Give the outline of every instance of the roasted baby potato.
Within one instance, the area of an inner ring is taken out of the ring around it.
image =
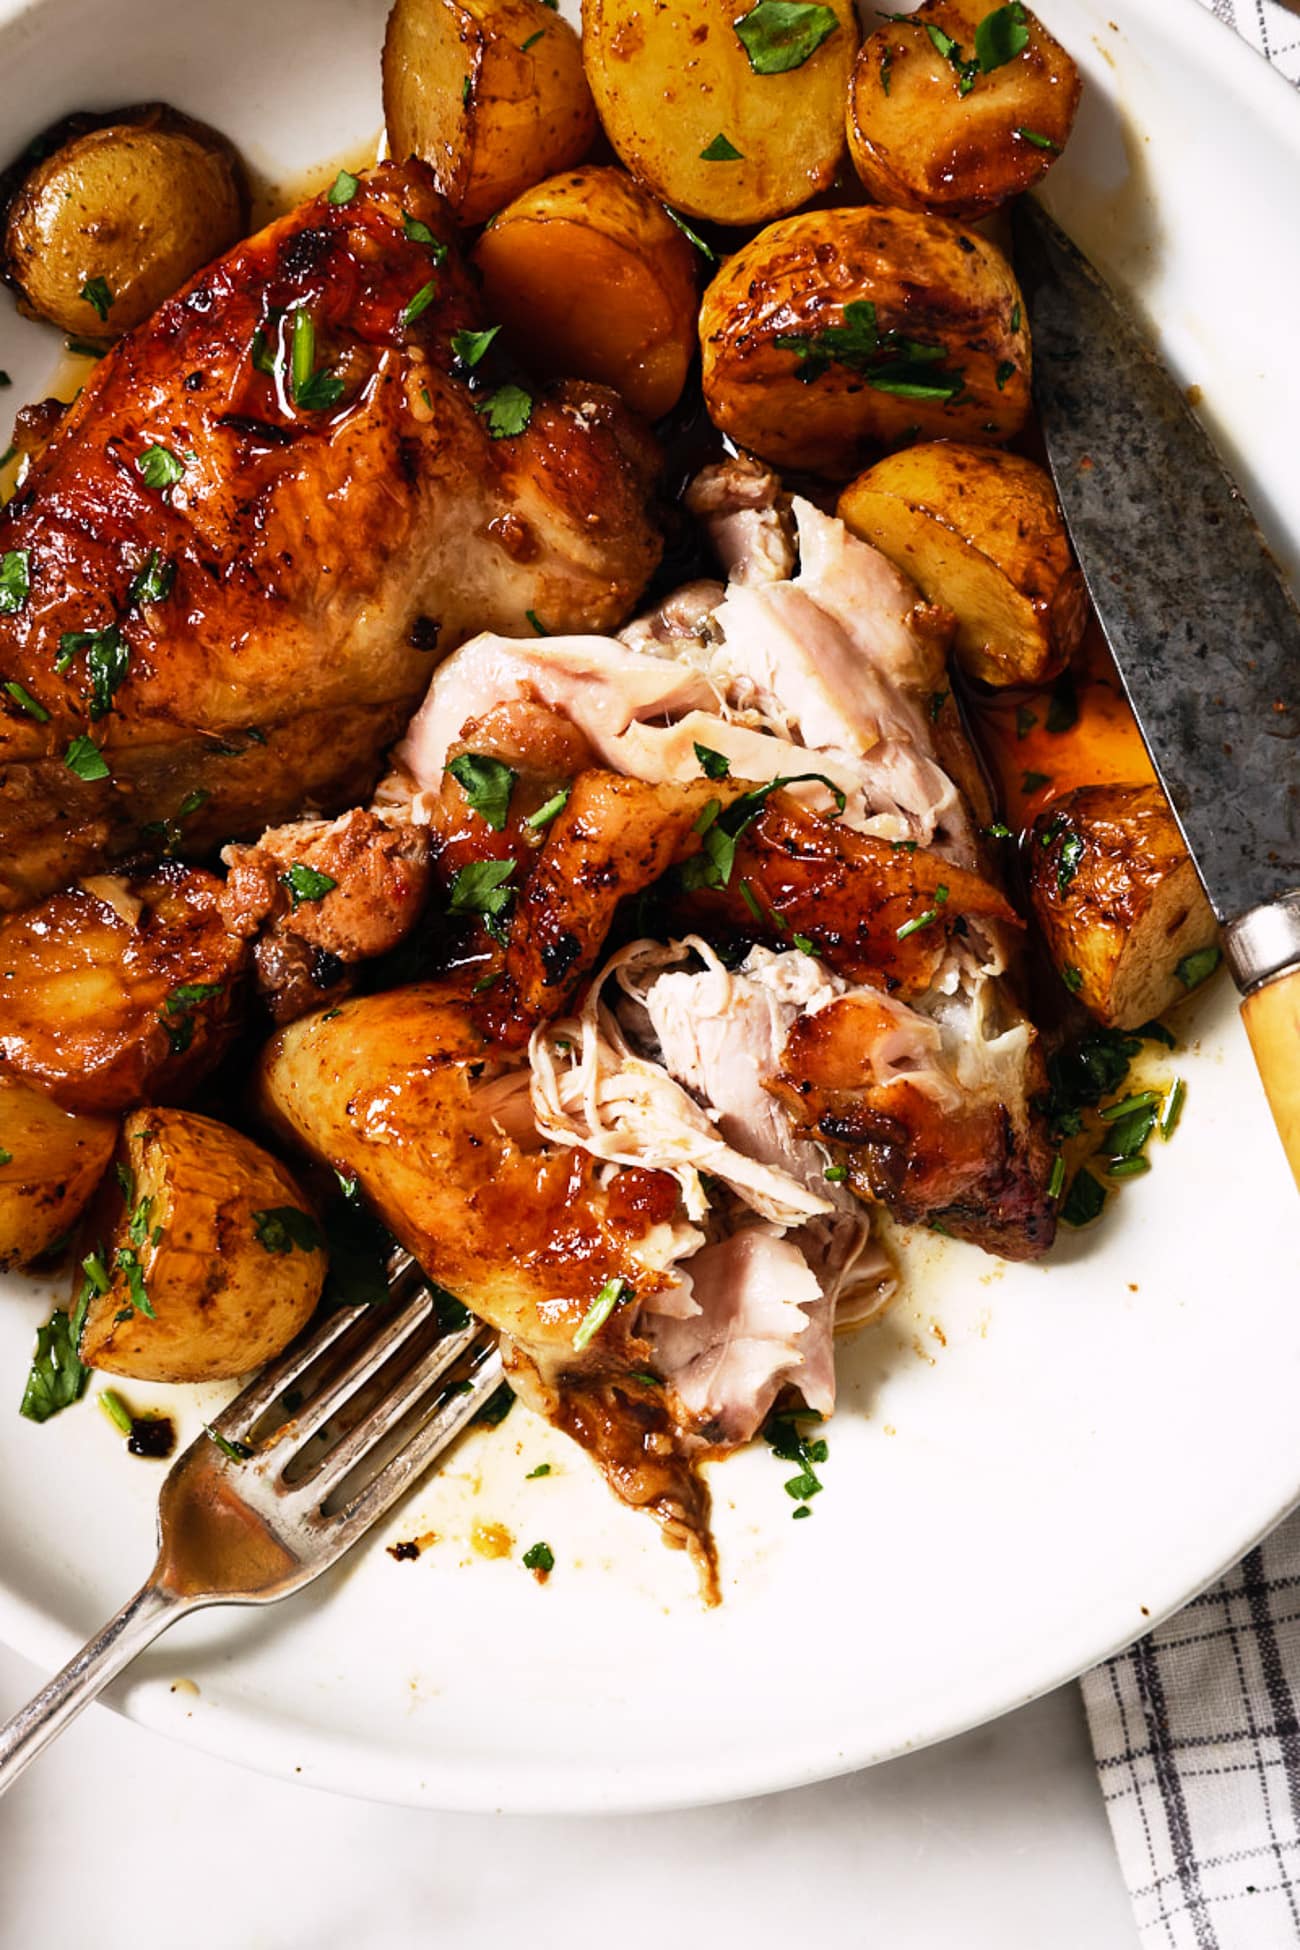
[[[0,922],[0,981],[4,982],[0,1032],[0,1074],[18,1078],[70,1109],[115,1110],[147,1098],[174,1097],[187,1091],[225,1051],[236,1027],[249,945],[226,931],[218,906],[222,884],[208,872],[167,863],[145,876],[94,875]]]
[[[287,1169],[248,1138],[205,1116],[157,1107],[133,1111],[124,1121],[115,1173],[105,1184],[86,1232],[93,1245],[85,1267],[93,1289],[80,1342],[79,1355],[87,1365],[141,1380],[174,1383],[220,1380],[246,1373],[278,1354],[308,1320],[320,1297],[328,1262],[322,1236],[308,1201]]]
[[[1030,402],[1030,348],[1021,295],[1009,264],[996,246],[948,221],[892,208],[810,211],[769,226],[730,259],[705,292],[700,321],[704,397],[713,423],[742,446],[777,464],[846,478],[885,447],[916,437],[949,437],[980,442],[1009,440],[1023,425]]]
[[[804,19],[782,27],[772,16],[797,10],[758,5],[738,8],[731,0],[688,0],[670,7],[657,0],[583,0],[583,50],[587,73],[604,129],[621,160],[662,199],[688,214],[731,224],[754,224],[792,210],[831,184],[844,147],[843,104],[859,36],[852,0],[797,11]]]
[[[1035,913],[1054,961],[1068,988],[1106,1025],[1128,1030],[1152,1019],[1187,994],[1214,962],[1205,954],[1217,944],[1216,922],[1166,799],[1157,785],[1087,785],[1058,798],[1036,822],[1028,844],[1030,889]]]
[[[875,546],[915,582],[929,600],[946,606],[957,618],[954,650],[967,673],[995,686],[1037,684],[1058,675],[1079,644],[1086,618],[1086,590],[1073,558],[1051,480],[1033,461],[1004,451],[940,442],[919,444],[889,456],[859,476],[840,496],[837,514],[855,534]]]
[[[12,1078],[0,1076],[0,1270],[36,1259],[65,1233],[91,1198],[113,1151],[118,1129],[116,1117],[66,1111],[40,1092]]]
[[[694,250],[653,198],[620,169],[590,166],[550,179],[524,192],[485,230],[473,254],[483,278],[487,316],[504,322],[507,335],[531,369],[547,376],[594,379],[615,388],[633,410],[652,420],[668,412],[679,398],[694,353],[697,300]]]
[[[383,98],[390,153],[400,161],[414,154],[432,166],[439,188],[463,225],[479,224],[529,186],[582,160],[598,126],[576,33],[544,0],[396,0],[388,21],[382,62]]]
[[[21,308],[77,337],[101,343],[114,340],[138,324],[197,271],[236,242],[244,231],[248,198],[235,149],[213,130],[157,104],[123,111],[72,134],[33,168],[9,203],[4,239],[4,274],[17,288]],[[92,118],[74,118],[73,127]]]
[[[848,137],[850,156],[862,183],[879,203],[971,221],[986,214],[1009,197],[1032,187],[1047,172],[1069,137],[1082,87],[1074,61],[1020,0],[991,9],[978,0],[929,0],[917,12],[878,27],[859,50],[849,92]]]

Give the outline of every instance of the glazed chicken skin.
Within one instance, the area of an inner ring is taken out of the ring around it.
[[[507,391],[490,355],[472,371],[455,357],[453,336],[482,322],[449,216],[422,163],[380,164],[345,204],[319,198],[222,257],[106,356],[0,517],[0,552],[22,558],[22,598],[0,623],[0,905],[18,906],[134,845],[148,826],[182,819],[188,852],[311,808],[328,811],[363,800],[439,655],[484,624],[525,634],[530,610],[552,629],[609,629],[625,617],[656,563],[660,544],[645,511],[652,452],[614,396],[592,387]],[[64,763],[72,741],[90,737],[109,773],[89,780]]]

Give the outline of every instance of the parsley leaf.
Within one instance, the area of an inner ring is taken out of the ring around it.
[[[663,204],[664,213],[685,237],[690,244],[710,263],[717,263],[717,254],[671,206]]]
[[[1057,860],[1057,887],[1060,895],[1064,896],[1077,873],[1085,848],[1082,836],[1073,830],[1066,832],[1061,842]]]
[[[734,146],[723,132],[719,132],[700,153],[699,159],[711,163],[744,160],[742,153]]]
[[[975,53],[981,72],[988,73],[1014,59],[1028,44],[1030,37],[1021,0],[1010,0],[1010,4],[998,8],[981,19],[975,33]]]
[[[184,464],[178,455],[170,449],[158,444],[153,444],[143,450],[136,460],[136,467],[147,487],[162,490],[177,484],[184,476]]]
[[[565,787],[559,790],[533,813],[524,818],[523,824],[527,829],[538,830],[552,822],[564,808],[570,795],[571,788]]]
[[[1188,955],[1179,962],[1175,971],[1177,979],[1189,991],[1203,984],[1217,968],[1221,959],[1221,953],[1217,946],[1212,945]]]
[[[538,1542],[529,1547],[523,1554],[522,1561],[524,1567],[545,1577],[553,1571],[555,1564],[555,1558],[550,1546],[544,1542]]]
[[[405,328],[410,326],[430,307],[437,295],[438,288],[436,279],[430,279],[414,294],[404,307],[400,315],[400,323]]]
[[[128,600],[132,606],[165,601],[170,594],[176,574],[176,564],[162,557],[159,549],[153,548],[131,582],[128,592]]]
[[[18,680],[9,680],[4,683],[3,688],[20,712],[39,723],[49,723],[50,713],[27,690]]]
[[[892,329],[880,332],[874,301],[853,299],[842,307],[842,323],[811,334],[780,334],[773,341],[778,347],[795,351],[798,360],[797,375],[804,383],[813,383],[835,362],[862,376],[873,389],[909,399],[951,401],[964,390],[964,377],[960,371],[944,369],[947,350],[943,345],[908,339]]]
[[[242,1462],[250,1459],[254,1452],[248,1444],[227,1438],[206,1422],[203,1426],[204,1431],[228,1460],[234,1462]]]
[[[758,0],[758,4],[734,23],[735,32],[745,47],[753,73],[760,75],[773,75],[789,72],[802,66],[840,24],[833,10],[825,5],[807,4],[788,4],[786,0]]]
[[[545,28],[538,30],[526,39],[520,46],[520,51],[526,54],[545,34]]]
[[[1046,136],[1031,129],[1022,127],[1015,130],[1016,135],[1035,147],[1059,153],[1060,145]]]
[[[478,813],[494,831],[502,831],[506,825],[511,794],[517,775],[513,769],[498,759],[473,753],[463,753],[449,763],[447,769],[463,790],[471,808]]]
[[[744,794],[723,811],[719,800],[710,800],[695,823],[694,830],[702,839],[702,851],[684,862],[680,870],[681,885],[687,892],[702,888],[722,888],[729,884],[734,866],[737,843],[762,810],[768,798],[776,791],[794,783],[815,782],[825,785],[835,799],[838,813],[845,811],[845,794],[824,775],[810,773],[778,778]]]
[[[257,1241],[268,1253],[286,1255],[296,1248],[306,1252],[324,1250],[325,1240],[313,1216],[298,1208],[285,1206],[255,1212],[251,1215]]]
[[[30,593],[30,550],[23,549],[4,552],[0,559],[0,615],[18,614],[25,606]]]
[[[429,226],[422,221],[411,216],[409,212],[403,210],[402,217],[404,235],[409,240],[427,247],[431,253],[435,264],[441,264],[447,256],[448,246],[437,238]]]
[[[302,902],[318,902],[338,885],[336,879],[305,864],[295,863],[279,876],[281,882],[291,893],[291,907],[294,912]]]
[[[156,1312],[148,1295],[138,1254],[133,1247],[117,1248],[114,1267],[126,1276],[129,1303],[132,1309],[150,1319],[156,1318]]]
[[[486,414],[491,438],[496,439],[516,436],[523,433],[530,423],[533,404],[532,396],[523,388],[514,384],[508,384],[497,389],[475,408],[477,412]]]
[[[964,58],[960,45],[935,24],[926,21],[925,31],[939,54],[950,62],[957,75],[959,96],[966,96],[973,86],[975,78],[979,71],[979,62]]]
[[[336,403],[344,391],[344,383],[340,378],[324,369],[317,370],[315,366],[316,333],[312,315],[303,307],[295,307],[291,314],[290,367],[292,401],[295,405],[309,411],[325,410]]]
[[[99,748],[88,735],[79,735],[70,742],[64,757],[65,767],[84,781],[91,782],[110,777],[110,769]]]
[[[1098,1218],[1106,1202],[1107,1192],[1090,1172],[1081,1168],[1075,1175],[1059,1213],[1062,1222],[1075,1228],[1085,1226]]]
[[[695,741],[694,752],[705,776],[711,780],[716,780],[730,776],[730,761],[722,754]]]
[[[327,200],[329,204],[337,207],[346,205],[352,201],[360,187],[360,180],[356,175],[344,169],[340,169],[327,193]]]
[[[457,872],[451,884],[449,899],[449,912],[459,914],[475,914],[483,917],[490,932],[498,933],[502,917],[513,899],[513,890],[506,885],[515,871],[516,863],[513,859],[489,859],[470,863]]]
[[[82,287],[80,293],[82,300],[92,308],[103,322],[107,322],[108,314],[115,301],[115,297],[103,276],[90,278]]]
[[[450,342],[453,355],[457,362],[466,367],[473,368],[478,364],[501,329],[498,324],[480,331],[460,330],[453,334]]]
[[[71,1316],[62,1309],[56,1309],[47,1323],[37,1330],[36,1347],[20,1406],[20,1413],[27,1419],[41,1423],[82,1397],[91,1371],[81,1363],[77,1352],[90,1298],[101,1289],[88,1273]]]

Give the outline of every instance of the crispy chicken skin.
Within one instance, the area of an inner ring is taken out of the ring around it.
[[[654,567],[660,548],[644,507],[653,460],[647,440],[602,389],[563,387],[535,397],[526,431],[494,439],[483,406],[503,375],[476,368],[474,391],[454,366],[451,334],[479,322],[476,295],[458,254],[453,225],[422,163],[380,164],[345,205],[319,198],[232,250],[131,334],[103,361],[0,517],[0,551],[26,553],[29,590],[17,612],[0,618],[0,683],[19,688],[0,693],[0,905],[19,905],[134,843],[145,824],[171,819],[197,790],[208,795],[185,824],[186,848],[202,849],[310,806],[327,811],[361,800],[429,677],[432,658],[481,626],[526,633],[530,609],[554,629],[606,629],[622,621]],[[88,732],[103,749],[111,777],[86,783],[63,764],[69,741]],[[434,249],[409,233],[420,225],[440,241]]]

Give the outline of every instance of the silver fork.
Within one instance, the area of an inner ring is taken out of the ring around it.
[[[10,1786],[32,1759],[147,1646],[180,1617],[215,1604],[268,1604],[299,1590],[335,1563],[391,1506],[476,1414],[503,1379],[495,1339],[475,1318],[445,1334],[439,1328],[435,1296],[410,1257],[399,1252],[390,1264],[390,1298],[385,1304],[339,1309],[309,1330],[245,1389],[174,1463],[159,1494],[157,1562],[144,1586],[0,1732],[0,1793]]]

